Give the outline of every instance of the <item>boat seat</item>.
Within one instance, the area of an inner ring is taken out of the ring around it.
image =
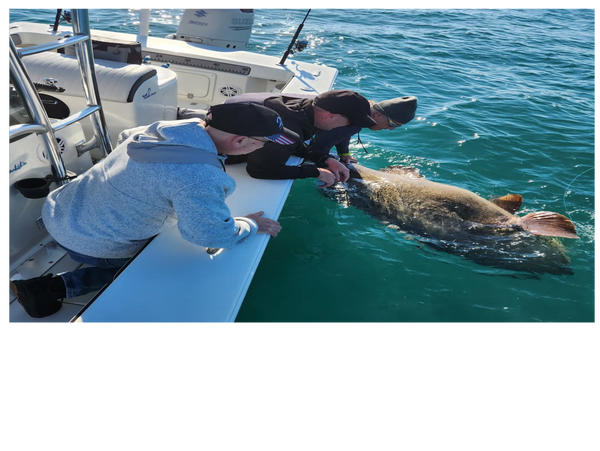
[[[122,130],[152,123],[161,120],[176,120],[178,95],[177,94],[178,75],[170,69],[150,64],[132,64],[95,58],[95,73],[103,109],[111,142],[114,147],[117,143],[119,134]],[[56,79],[56,87],[63,88],[65,92],[44,92],[47,101],[44,105],[49,117],[62,118],[87,108],[77,57],[53,52],[44,52],[22,58],[32,82],[43,83],[45,78]],[[87,139],[91,139],[93,133],[91,121],[81,121]],[[93,151],[93,156],[99,158],[103,154]],[[60,105],[60,108],[50,108],[54,105]]]
[[[131,64],[99,59],[95,59],[95,69],[98,85],[102,100],[126,103],[132,102],[137,91],[145,81],[157,75],[157,69],[151,66]],[[52,52],[45,52],[24,57],[23,61],[33,82],[43,83],[44,78],[52,78],[57,80],[57,86],[65,89],[64,95],[84,97],[83,87],[76,57]]]

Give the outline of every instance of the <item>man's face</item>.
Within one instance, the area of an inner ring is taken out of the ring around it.
[[[240,148],[240,154],[247,154],[253,152],[258,149],[263,148],[266,143],[271,142],[263,137],[248,137],[243,147]]]
[[[376,125],[370,127],[370,130],[382,130],[387,129],[392,130],[397,127],[403,125],[390,120],[387,116],[371,108],[371,117],[376,121]]]

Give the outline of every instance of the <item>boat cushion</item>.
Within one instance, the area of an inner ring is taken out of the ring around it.
[[[148,65],[137,65],[99,59],[95,59],[95,71],[100,95],[102,100],[126,103],[132,102],[135,94],[139,87],[147,80],[157,75],[156,69]],[[57,79],[57,86],[65,89],[64,95],[84,97],[84,93],[78,63],[76,57],[50,52],[44,52],[38,54],[30,55],[23,58],[28,74],[33,82],[43,83],[45,78]]]

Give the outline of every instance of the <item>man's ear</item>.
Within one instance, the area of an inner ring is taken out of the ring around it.
[[[249,138],[245,136],[237,135],[233,137],[232,136],[231,141],[234,146],[234,147],[239,148],[244,147],[246,143]]]

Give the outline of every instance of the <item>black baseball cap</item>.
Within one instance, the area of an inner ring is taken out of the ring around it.
[[[401,124],[405,124],[409,122],[414,118],[417,107],[417,97],[413,96],[405,96],[388,100],[377,103],[373,105],[373,109],[383,114],[393,121]]]
[[[292,131],[283,127],[283,123],[281,118],[277,112],[259,104],[246,102],[238,102],[215,105],[210,107],[206,115],[206,123],[216,129],[229,133],[237,135],[253,137],[263,137],[268,140],[279,144],[288,145],[300,141],[299,135]]]
[[[376,125],[376,121],[370,117],[371,108],[368,100],[358,93],[348,90],[336,90],[325,92],[314,98],[314,105],[327,111],[334,114],[340,114],[346,117],[352,125],[360,126],[364,128]]]

